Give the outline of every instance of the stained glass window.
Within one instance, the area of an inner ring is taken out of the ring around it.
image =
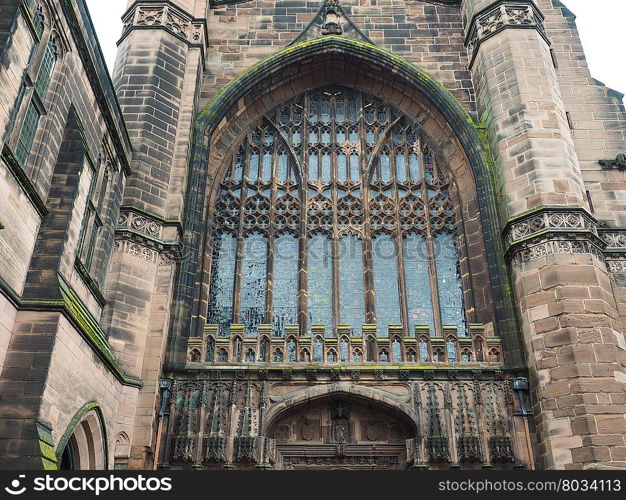
[[[400,304],[398,287],[397,256],[395,244],[392,238],[385,234],[374,237],[373,244],[374,278],[374,285],[376,300],[376,315],[378,331],[378,336],[383,337],[388,336],[388,328],[390,324],[401,324]]]
[[[214,361],[215,353],[215,342],[213,339],[209,339],[207,342],[206,354],[205,359],[206,362],[212,362]]]
[[[442,320],[444,325],[455,325],[459,336],[467,336],[467,329],[464,308],[463,290],[462,285],[459,260],[454,236],[446,234],[437,235],[435,243],[437,272]]]
[[[299,256],[298,247],[298,240],[294,237],[290,235],[283,235],[276,240],[275,248],[274,267],[273,319],[273,329],[274,335],[280,337],[284,336],[286,325],[294,325],[298,323],[297,317],[298,271]]]
[[[340,242],[339,248],[340,300],[340,322],[351,326],[354,333],[360,332],[365,319],[365,315],[363,267],[363,254],[362,241],[351,235],[343,238]]]
[[[211,284],[210,282],[211,291],[209,299],[209,308],[207,322],[210,324],[216,324],[220,326],[220,335],[227,335],[229,326],[232,322],[234,290],[234,284],[236,261],[236,253],[237,245],[235,237],[225,233],[218,236],[214,244],[212,262]]]
[[[356,338],[362,333],[364,323],[376,324],[378,337],[388,335],[389,325],[399,325],[405,336],[415,336],[416,331],[435,337],[444,337],[444,327],[455,326],[460,337],[468,334],[458,242],[458,215],[451,182],[418,124],[378,98],[356,90],[334,86],[312,90],[292,98],[255,123],[233,149],[211,213],[213,239],[207,322],[219,325],[221,336],[226,334],[233,319],[244,324],[246,337],[257,336],[262,323],[271,323],[274,337],[285,337],[288,325],[299,325],[299,335],[313,334],[314,326],[323,325],[327,338],[336,336],[340,325],[348,325]],[[258,360],[265,362],[278,357],[294,362],[307,354],[316,362],[324,362],[324,338],[320,344],[309,336],[308,351],[286,339],[280,350],[271,349],[265,340],[258,345]],[[387,361],[402,362],[402,340],[393,341],[384,351],[365,343],[365,358],[370,362],[387,356]],[[348,337],[333,350],[338,361],[363,361],[363,343],[358,350]],[[429,345],[424,340],[411,350],[416,359],[427,362]],[[447,356],[445,346],[434,357],[442,362]]]
[[[430,285],[428,251],[426,241],[422,235],[410,234],[404,240],[403,250],[406,287],[409,328],[409,335],[414,336],[416,325],[428,325],[432,336],[436,334],[434,322],[434,316],[432,302],[432,291]]]
[[[331,337],[333,332],[332,328],[334,323],[333,316],[333,274],[332,251],[332,242],[330,238],[319,234],[314,236],[309,240],[308,257],[308,304],[309,330],[313,324],[325,325],[327,327],[326,334]]]
[[[296,362],[297,360],[297,345],[295,339],[291,338],[290,338],[287,343],[287,361],[290,362]]]
[[[244,247],[242,269],[241,304],[240,309],[240,322],[245,325],[245,330],[246,336],[256,336],[258,329],[258,325],[262,323],[264,318],[266,294],[267,272],[267,242],[266,238],[260,235],[254,235],[247,237],[244,241]]]
[[[392,345],[392,358],[393,362],[401,362],[402,360],[402,354],[401,343],[397,338],[393,340]]]

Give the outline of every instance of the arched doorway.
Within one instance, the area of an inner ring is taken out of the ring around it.
[[[280,469],[293,470],[398,470],[406,468],[406,442],[414,436],[414,425],[406,417],[391,409],[371,401],[353,398],[343,394],[339,394],[292,407],[278,415],[270,426],[267,436],[276,440],[276,467]]]
[[[96,407],[86,410],[81,410],[73,420],[79,422],[73,429],[69,427],[60,443],[59,464],[59,470],[102,470],[107,469],[106,435],[104,425],[99,407]]]

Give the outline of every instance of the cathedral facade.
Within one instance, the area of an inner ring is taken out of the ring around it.
[[[220,469],[317,470],[340,469],[626,469],[626,119],[622,96],[590,76],[572,12],[559,0],[130,0],[110,77],[84,0],[3,0],[0,10],[0,463],[2,469]]]

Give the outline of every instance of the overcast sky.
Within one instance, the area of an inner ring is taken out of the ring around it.
[[[626,28],[624,24],[626,17],[626,0],[562,0],[578,17],[577,21],[590,68],[594,77],[622,93],[626,93],[626,60],[625,56],[626,46],[624,39]],[[116,44],[121,32],[121,19],[129,0],[87,0],[96,29],[110,69],[112,68],[115,60]]]

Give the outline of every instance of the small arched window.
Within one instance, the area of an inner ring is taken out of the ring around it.
[[[209,338],[207,341],[206,348],[206,354],[205,358],[206,362],[214,362],[215,354],[215,342],[213,338]]]
[[[294,337],[290,337],[287,343],[287,361],[290,362],[296,362],[297,360],[297,345],[296,341]]]
[[[472,360],[472,352],[470,349],[466,348],[465,347],[462,351],[461,356],[461,361],[464,362],[471,362]]]
[[[229,362],[228,361],[228,354],[227,350],[222,348],[218,352],[218,362],[223,363]]]
[[[301,350],[300,357],[300,361],[306,363],[310,363],[311,361],[311,357],[310,353],[308,349],[305,348]]]
[[[246,355],[246,362],[250,362],[251,363],[255,361],[255,351],[252,349],[248,349]]]
[[[476,358],[478,362],[483,362],[484,360],[484,342],[482,338],[480,337],[476,337],[474,342],[475,346],[476,354]]]
[[[491,362],[500,362],[501,360],[501,354],[498,348],[492,348],[489,350],[488,361]]]
[[[448,359],[449,362],[456,362],[457,360],[457,347],[455,339],[451,337],[449,337],[446,344]]]
[[[190,361],[194,363],[196,363],[200,362],[201,356],[201,354],[199,350],[197,349],[193,349],[190,354]]]
[[[397,363],[402,361],[402,346],[401,341],[399,337],[394,337],[391,348],[392,350],[392,358],[393,362]]]
[[[375,361],[376,359],[376,342],[374,338],[370,336],[367,340],[366,345],[366,361],[371,362]]]
[[[337,360],[337,355],[334,349],[330,349],[327,354],[327,362],[330,363],[335,363]]]
[[[270,342],[268,338],[267,337],[263,337],[260,342],[259,359],[260,362],[268,362],[269,358],[270,346]]]
[[[362,353],[360,349],[355,349],[353,352],[353,361],[356,363],[361,363],[363,358]]]
[[[350,343],[348,338],[343,336],[340,342],[340,350],[341,356],[340,361],[343,362],[347,362],[349,361],[349,357]]]
[[[407,361],[410,362],[416,362],[417,360],[417,356],[415,350],[411,349],[410,348],[407,352]]]
[[[429,349],[428,340],[424,338],[421,338],[419,342],[419,346],[420,362],[424,363],[429,361]]]
[[[443,349],[439,348],[435,348],[433,351],[433,361],[436,362],[445,362],[445,354]]]
[[[233,359],[234,361],[239,363],[243,361],[243,342],[241,338],[237,336],[237,337],[234,338],[233,343]]]
[[[382,349],[380,352],[379,356],[379,360],[381,363],[385,363],[389,362],[389,354],[387,350],[388,349]]]
[[[314,345],[314,362],[318,363],[322,363],[324,360],[324,342],[322,338],[318,336],[315,340]]]

